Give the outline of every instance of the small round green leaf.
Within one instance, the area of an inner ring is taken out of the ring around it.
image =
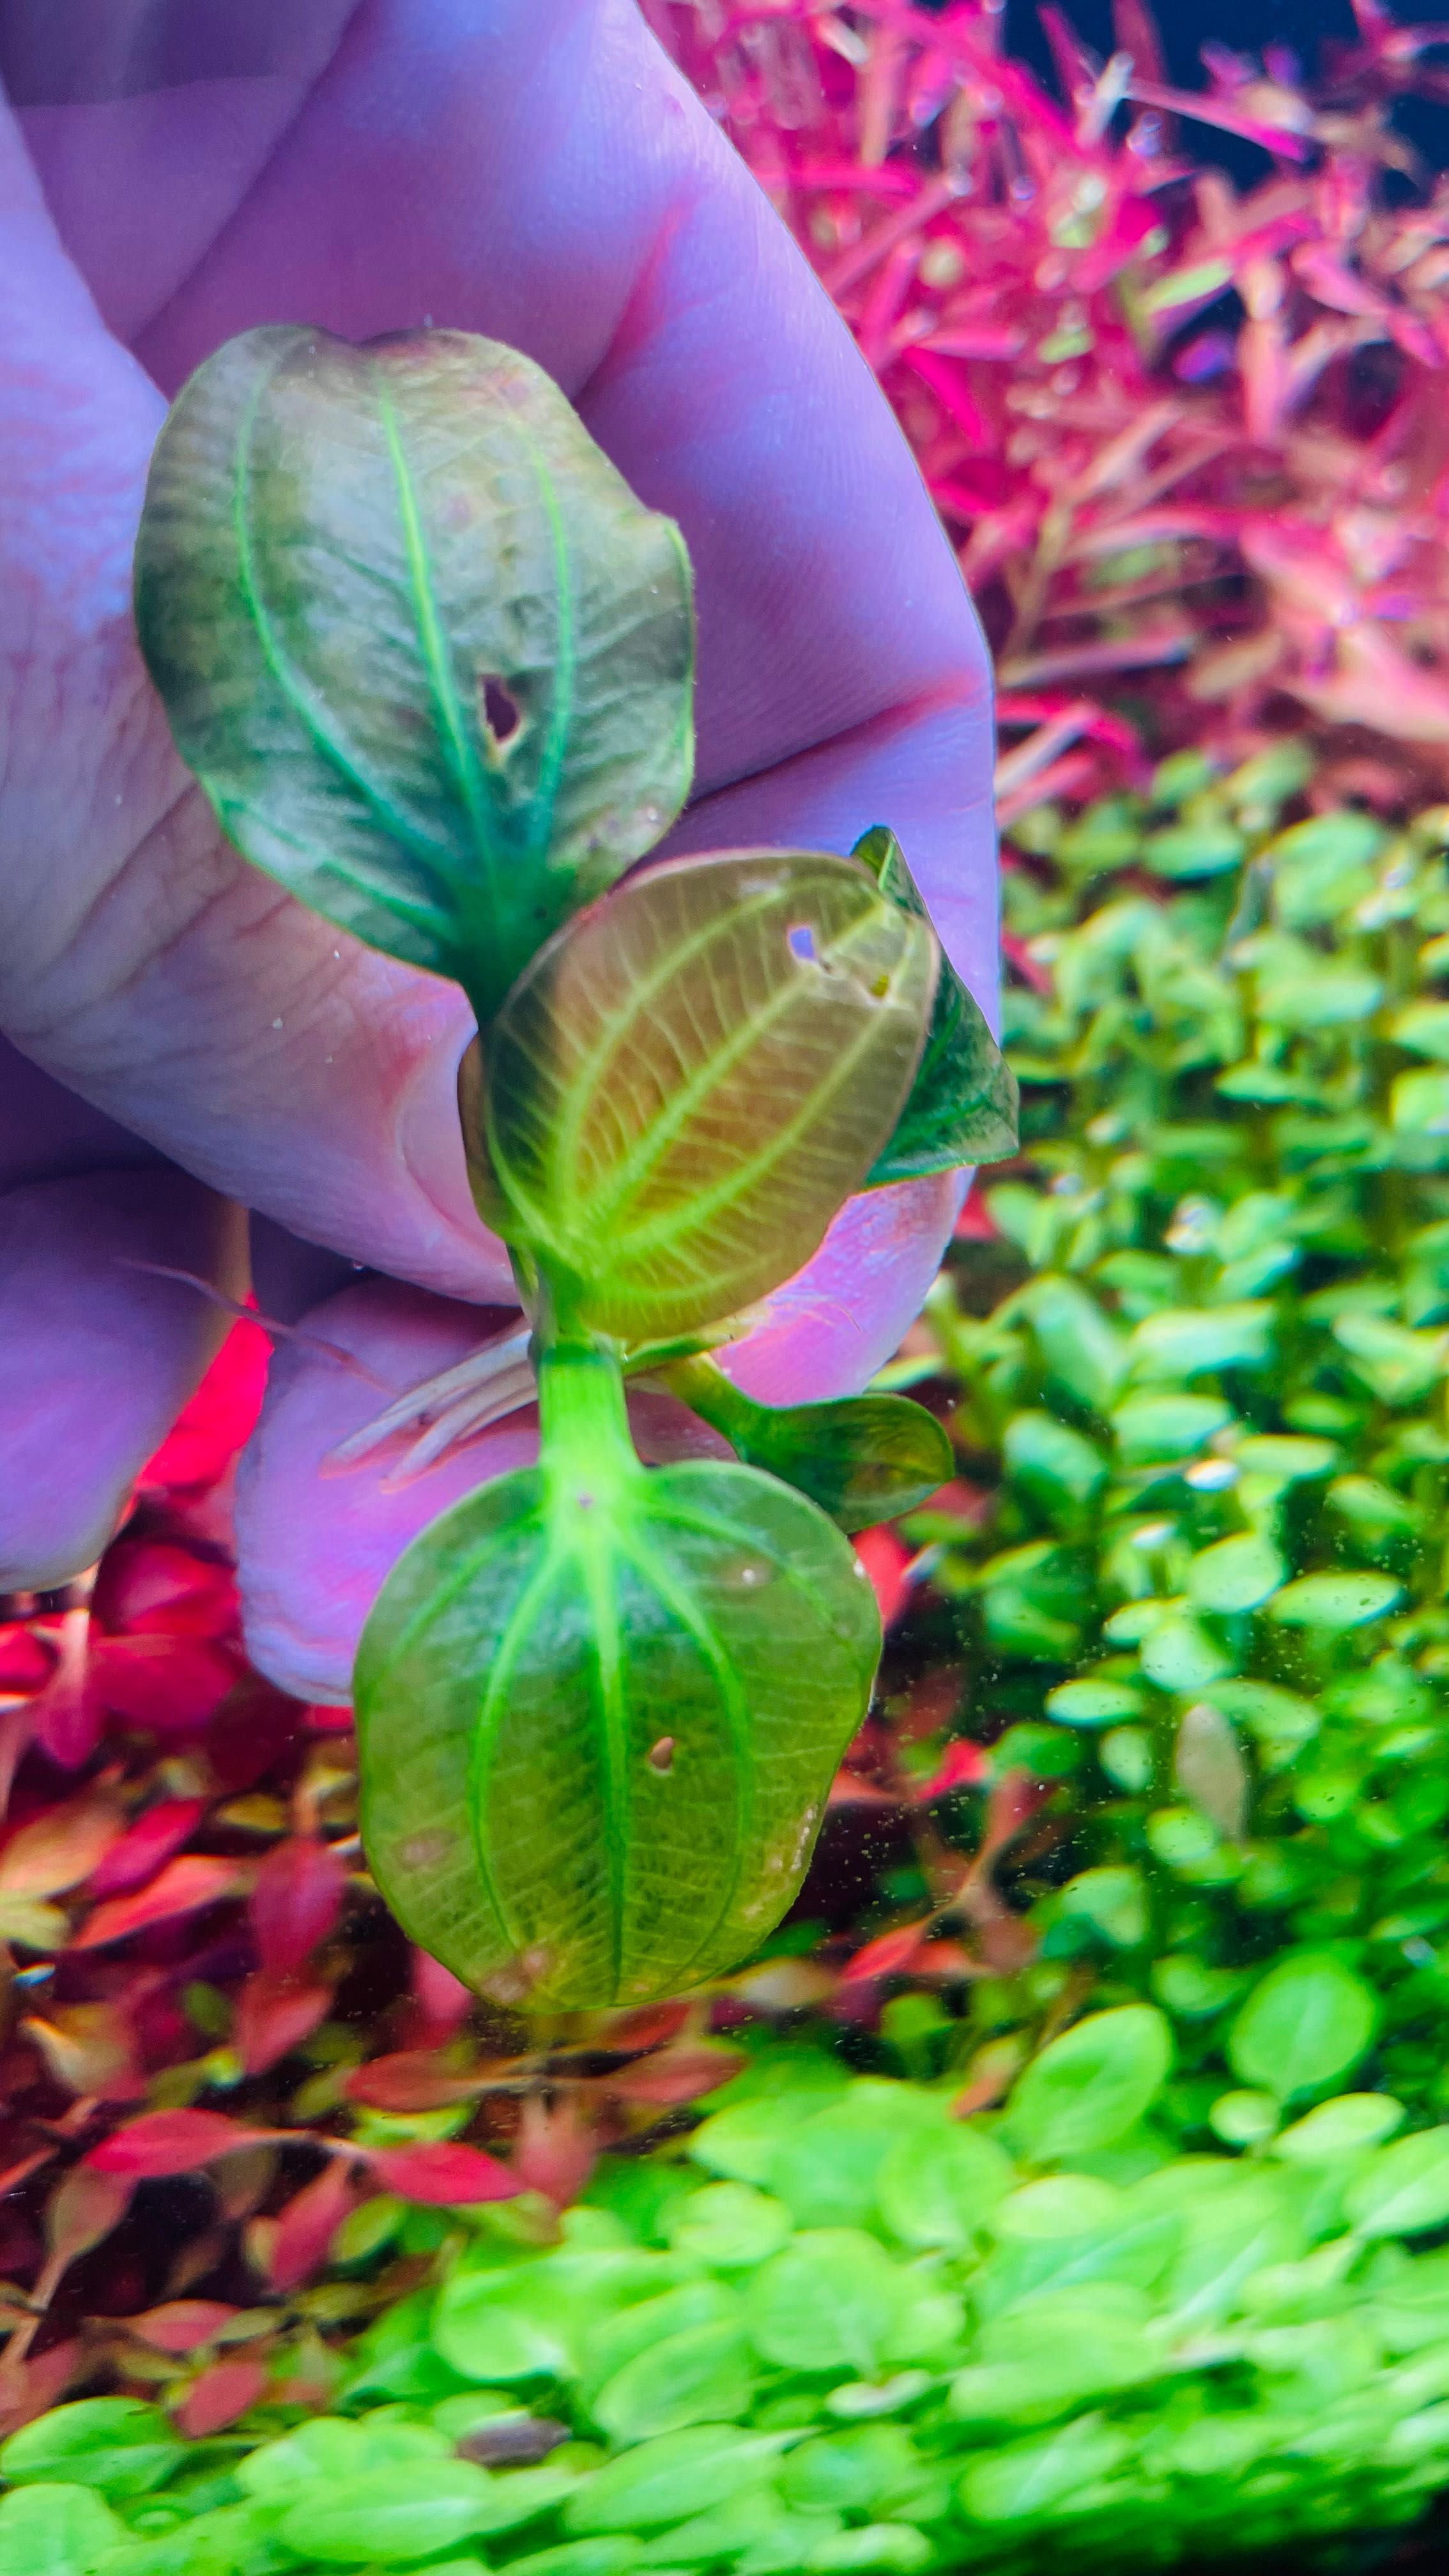
[[[1356,2179],[1345,2198],[1348,2216],[1361,2233],[1374,2237],[1411,2236],[1449,2225],[1449,2128],[1440,2127],[1397,2140],[1376,2155],[1367,2170]]]
[[[316,2484],[289,2507],[280,2524],[285,2546],[305,2560],[348,2566],[409,2564],[455,2546],[489,2525],[490,2477],[465,2461],[434,2460],[362,2470],[343,2486]]]
[[[850,2367],[863,2377],[874,2376],[886,2354],[902,2303],[904,2281],[880,2244],[862,2232],[844,2227],[802,2232],[764,2266],[749,2288],[750,2336],[764,2360],[791,2371],[831,2372]]]
[[[628,2444],[696,2424],[728,2422],[746,2414],[753,2391],[753,2376],[741,2326],[722,2320],[661,2338],[624,2364],[595,2395],[590,2410],[595,2420],[616,2443]]]
[[[20,2487],[0,2501],[0,2566],[7,2576],[92,2576],[106,2552],[125,2544],[127,2530],[97,2494],[87,2486],[50,2483]]]
[[[1163,2013],[1148,2005],[1127,2005],[1089,2016],[1049,2044],[1024,2070],[1009,2099],[1009,2127],[1033,2162],[1057,2161],[1112,2144],[1145,2115],[1165,2079],[1173,2056],[1170,2028]]]
[[[1084,1678],[1060,1685],[1046,1696],[1045,1706],[1048,1714],[1059,1722],[1078,1727],[1093,1728],[1135,1715],[1141,1710],[1143,1693],[1128,1682]]]
[[[784,2445],[780,2435],[743,2433],[732,2427],[700,2427],[652,2438],[612,2460],[579,2485],[564,2512],[568,2528],[582,2534],[649,2531],[725,2503],[743,2487],[768,2478]]]
[[[1320,2104],[1280,2134],[1274,2142],[1274,2153],[1296,2163],[1315,2164],[1380,2144],[1404,2123],[1405,2107],[1390,2096],[1373,2092],[1348,2093]]]
[[[1371,1989],[1351,1970],[1331,1956],[1291,1955],[1268,1972],[1235,2018],[1228,2036],[1227,2053],[1232,2069],[1246,2085],[1262,2088],[1284,2103],[1326,2092],[1360,2061],[1372,2041],[1377,2022],[1377,2003]]]
[[[1384,1616],[1402,1597],[1402,1587],[1391,1577],[1371,1571],[1352,1571],[1305,1575],[1281,1590],[1272,1601],[1270,1616],[1284,1624],[1334,1633],[1348,1631]]]
[[[539,1259],[580,1323],[634,1342],[687,1333],[742,1310],[804,1265],[890,1131],[919,1058],[940,958],[929,924],[884,899],[863,867],[822,853],[736,852],[665,863],[642,872],[551,940],[517,983],[489,1037],[485,1074],[488,1158],[510,1212],[508,1237]]]
[[[919,2248],[937,2247],[956,2253],[965,2252],[1012,2184],[1013,2172],[1009,2159],[995,2141],[960,2121],[938,2127],[934,2125],[899,2138],[884,2160],[876,2184],[876,2204],[886,2227],[902,2244]]]
[[[1278,1551],[1269,1540],[1255,1532],[1245,1532],[1220,1541],[1195,1555],[1188,1573],[1188,1594],[1198,1608],[1217,1615],[1230,1615],[1257,1607],[1283,1582],[1286,1569]]]
[[[11,2481],[53,2480],[92,2487],[118,2500],[139,2496],[162,2484],[184,2456],[184,2446],[156,2407],[127,2396],[81,2399],[52,2409],[13,2434],[0,2450],[0,2475]]]

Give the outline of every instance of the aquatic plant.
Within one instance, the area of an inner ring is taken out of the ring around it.
[[[856,855],[748,849],[673,860],[621,879],[681,810],[691,780],[693,631],[688,561],[677,528],[638,503],[547,376],[516,352],[454,332],[401,335],[359,350],[315,331],[271,328],[226,344],[182,389],[157,444],[136,553],[137,632],[181,749],[237,848],[347,932],[463,986],[480,1025],[458,1098],[476,1204],[512,1255],[538,1387],[541,1463],[482,1487],[416,1538],[371,1608],[355,1671],[364,1841],[373,1873],[407,1930],[475,1990],[536,2007],[640,2004],[705,1981],[737,1962],[786,1910],[801,1880],[832,1772],[867,1708],[881,1632],[864,1570],[814,1494],[858,1519],[857,1476],[886,1509],[928,1492],[949,1462],[936,1428],[900,1399],[799,1409],[772,1427],[705,1356],[808,1259],[853,1191],[1011,1150],[1011,1084],[978,1009],[940,951],[901,851],[882,829]],[[691,1399],[771,1466],[695,1459],[646,1474],[629,1436],[624,1382],[684,1366]]]
[[[1449,2130],[1401,2136],[1402,2106],[1360,2091],[1308,2111],[1259,2159],[1174,2159],[1153,2123],[1171,2050],[1162,2014],[1134,2005],[1089,2016],[1035,2059],[998,2121],[955,2124],[940,2088],[856,2079],[808,2048],[765,2049],[676,2156],[607,2165],[556,2233],[505,2207],[459,2214],[434,2287],[400,2301],[356,2343],[330,2412],[188,2445],[157,2406],[123,2396],[81,2399],[16,2432],[1,2451],[0,2553],[20,2576],[282,2576],[293,2568],[511,2568],[521,2576],[622,2576],[638,2568],[731,2570],[740,2576],[1031,2568],[1046,2547],[1066,2569],[1171,2563],[1290,2542],[1301,2566],[1346,2529],[1405,2522],[1449,2472],[1449,2255],[1423,2248],[1449,2221]]]

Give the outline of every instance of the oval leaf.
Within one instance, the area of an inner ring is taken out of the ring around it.
[[[507,1234],[541,1258],[578,1321],[634,1341],[686,1333],[738,1312],[802,1267],[890,1134],[919,1058],[940,955],[928,924],[886,902],[862,867],[829,855],[745,851],[667,863],[646,871],[556,937],[520,979],[490,1036],[486,1074],[487,1139],[492,1168],[508,1205]]]
[[[1285,1959],[1262,1979],[1234,2021],[1227,2043],[1228,2061],[1241,2080],[1285,2102],[1326,2092],[1361,2060],[1373,2037],[1377,2021],[1376,1997],[1361,1979],[1335,1958],[1299,1954]]]
[[[976,1002],[950,963],[943,957],[926,1042],[907,1101],[888,1142],[870,1170],[866,1186],[871,1187],[962,1167],[1000,1161],[1015,1155],[1019,1140],[1018,1084]],[[877,826],[856,843],[854,851],[892,901],[909,914],[930,918],[894,833]]]
[[[1442,2228],[1449,2220],[1449,2130],[1439,2127],[1399,2140],[1379,2153],[1346,2194],[1346,2211],[1358,2231],[1371,2237],[1412,2235]]]
[[[366,1847],[376,1879],[408,1933],[470,1984],[516,2002],[600,2006],[666,1996],[732,1966],[780,1918],[800,1883],[836,1763],[865,1712],[880,1644],[879,1614],[847,1542],[811,1504],[745,1467],[695,1462],[634,1475],[602,1506],[587,1492],[550,1511],[544,1474],[517,1472],[467,1497],[417,1538],[388,1579],[365,1629],[354,1675]]]
[[[698,1358],[673,1365],[662,1374],[666,1383],[695,1413],[727,1438],[743,1463],[764,1470],[805,1493],[848,1532],[872,1527],[918,1506],[951,1477],[955,1458],[944,1426],[922,1406],[896,1394],[868,1395],[789,1407],[771,1407],[746,1396],[710,1359]]]
[[[271,2132],[248,2128],[220,2113],[200,2109],[180,2108],[146,2113],[121,2128],[90,2151],[82,2162],[93,2171],[141,2180],[181,2174],[205,2165],[214,2159],[269,2140]]]
[[[486,1016],[548,933],[652,846],[684,801],[691,773],[692,620],[688,561],[674,523],[640,506],[547,375],[515,350],[459,332],[417,332],[356,347],[318,330],[268,326],[227,343],[183,387],[155,450],[137,554],[136,605],[141,644],[179,745],[235,845],[314,909],[385,952],[458,979]]]
[[[1108,2146],[1134,2126],[1151,2105],[1167,2075],[1172,2057],[1171,2031],[1164,2015],[1149,2005],[1129,2005],[1091,2015],[1053,2041],[1026,2067],[1009,2100],[1009,2128],[1034,2161],[1056,2161]]]

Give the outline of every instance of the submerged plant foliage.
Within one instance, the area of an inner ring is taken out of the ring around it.
[[[1432,2244],[1449,2220],[1449,2130],[1402,2135],[1403,2106],[1381,2093],[1352,2092],[1295,2120],[1260,2159],[1176,2159],[1155,2124],[1171,2048],[1161,2012],[1138,2004],[1089,2016],[1037,2057],[998,2118],[962,2128],[941,2088],[857,2079],[806,2046],[762,2050],[679,2154],[605,2165],[549,2242],[518,2211],[480,2209],[452,2231],[438,2283],[402,2301],[357,2343],[331,2413],[256,2426],[257,2437],[182,2446],[161,2411],[129,2397],[80,2399],[14,2434],[1,2452],[0,2553],[23,2576],[284,2576],[293,2569],[509,2568],[521,2576],[633,2576],[636,2569],[700,2570],[700,2576],[924,2576],[931,2570],[1109,2569],[1289,2543],[1303,2556],[1348,2528],[1404,2522],[1449,2473],[1449,2254]]]
[[[508,2001],[571,2006],[643,2002],[719,1972],[780,1918],[800,1883],[833,1769],[869,1704],[880,1626],[863,1569],[818,1502],[911,1494],[940,1441],[927,1423],[898,1472],[901,1408],[804,1412],[751,1447],[805,1490],[788,1494],[759,1466],[684,1466],[647,1476],[630,1445],[624,1375],[699,1357],[810,1257],[853,1190],[1012,1151],[1014,1088],[976,1007],[942,957],[900,851],[876,831],[859,858],[754,850],[665,863],[606,893],[680,810],[691,774],[692,619],[688,562],[677,529],[636,502],[546,375],[516,352],[456,333],[402,335],[359,350],[314,331],[272,328],[230,342],[184,387],[158,443],[137,551],[137,628],[177,739],[235,844],[309,904],[378,948],[462,983],[481,1028],[458,1098],[478,1207],[508,1244],[534,1336],[542,1464],[461,1505],[415,1542],[372,1610],[356,1667],[367,1851],[400,1921],[451,1969]]]
[[[950,1425],[964,1480],[909,1522],[931,1584],[917,1639],[955,1662],[962,1719],[976,1750],[933,1809],[953,1840],[1014,1770],[1037,1783],[994,1866],[1010,1927],[982,1912],[948,1850],[921,1845],[930,1910],[877,1937],[857,1973],[931,1967],[930,1939],[952,1931],[966,2024],[937,2034],[958,2065],[1029,2034],[1076,1992],[1155,2000],[1176,2025],[1175,2096],[1185,2138],[1268,2136],[1297,2101],[1368,2070],[1425,2117],[1445,2108],[1446,1981],[1449,1619],[1442,1599],[1449,1149],[1438,993],[1449,950],[1449,816],[1434,808],[1397,830],[1360,811],[1285,814],[1313,784],[1301,747],[1285,740],[1229,775],[1170,759],[1147,794],[1066,815],[1040,808],[1020,826],[1005,897],[1025,970],[1006,1002],[1009,1039],[1027,1103],[1020,1173],[985,1192],[985,1219],[933,1296],[928,1327],[950,1377]],[[925,1382],[936,1365],[923,1334],[920,1355],[893,1373]]]

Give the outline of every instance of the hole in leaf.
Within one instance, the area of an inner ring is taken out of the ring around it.
[[[666,1735],[657,1740],[650,1749],[646,1758],[650,1767],[660,1774],[669,1772],[673,1765],[675,1746],[675,1738]]]
[[[807,923],[791,926],[787,933],[787,943],[793,955],[802,962],[818,963],[818,954],[813,927]]]
[[[496,674],[489,673],[482,676],[479,685],[485,731],[495,746],[502,749],[518,730],[522,717],[520,706],[502,678]]]

